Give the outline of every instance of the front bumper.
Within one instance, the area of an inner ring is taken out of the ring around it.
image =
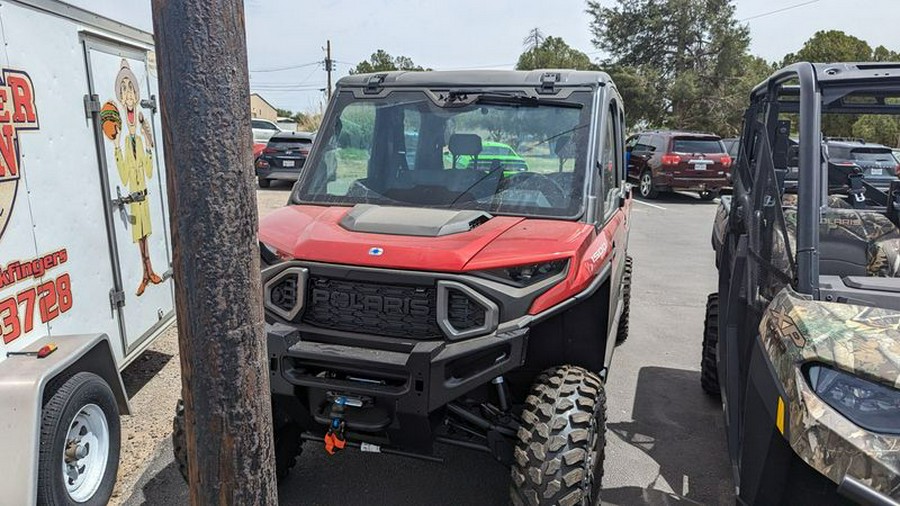
[[[672,190],[695,191],[717,191],[723,188],[730,186],[730,182],[726,175],[711,177],[683,176],[667,173],[663,173],[654,178],[654,185],[658,187]]]
[[[427,453],[431,449],[433,426],[430,414],[476,388],[489,383],[492,379],[524,364],[527,346],[528,328],[523,328],[460,341],[432,340],[409,343],[385,342],[381,337],[371,336],[370,345],[363,347],[321,342],[322,330],[306,326],[289,326],[277,323],[267,326],[268,352],[270,360],[270,381],[272,394],[298,398],[308,412],[311,424],[306,430],[324,432],[331,420],[331,411],[336,397],[352,398],[364,402],[364,408],[348,408],[341,414],[347,429],[359,434],[387,435],[391,446]],[[339,338],[341,333],[335,331],[329,338]]]

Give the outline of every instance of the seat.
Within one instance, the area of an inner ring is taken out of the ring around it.
[[[829,199],[829,206],[823,210],[820,222],[820,242],[819,246],[820,274],[825,275],[850,276],[900,277],[900,230],[882,213],[870,210],[852,208],[841,196],[831,195]],[[796,252],[796,233],[797,221],[796,200],[791,198],[783,199],[783,203],[792,204],[784,208],[786,227],[792,249]]]

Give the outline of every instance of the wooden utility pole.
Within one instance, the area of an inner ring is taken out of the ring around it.
[[[257,210],[252,168],[249,90],[243,0],[152,0],[160,89],[163,132],[174,251],[174,268],[191,504],[196,505],[276,505],[278,500],[274,467],[272,421],[260,281],[260,258],[257,240]]]
[[[329,101],[332,93],[332,74],[334,67],[333,61],[331,55],[331,43],[329,38],[326,44],[326,50],[325,69],[327,73],[327,97]]]

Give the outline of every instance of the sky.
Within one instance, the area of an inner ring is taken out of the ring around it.
[[[326,40],[331,40],[336,79],[381,47],[391,54],[408,56],[419,65],[436,69],[475,68],[513,68],[523,46],[523,40],[530,29],[537,27],[546,35],[558,36],[596,61],[604,56],[592,43],[585,0],[456,0],[449,2],[413,0],[245,0],[245,10],[251,90],[259,93],[275,106],[294,111],[310,111],[322,107],[326,77],[322,64]],[[874,47],[881,45],[900,51],[900,0],[854,0],[852,9],[846,0],[736,0],[736,18],[751,28],[751,52],[770,61],[780,61],[785,54],[796,51],[818,30],[838,29],[865,40]],[[66,0],[71,3],[148,31],[152,30],[150,0]],[[761,15],[798,4],[805,4],[779,12]],[[600,0],[603,5],[614,5],[616,0]]]

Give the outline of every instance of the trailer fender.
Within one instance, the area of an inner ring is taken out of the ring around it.
[[[6,464],[0,478],[0,505],[15,504],[34,504],[36,500],[41,418],[44,390],[48,382],[61,375],[67,376],[84,371],[96,374],[105,380],[115,395],[120,414],[131,414],[127,396],[112,353],[108,338],[105,334],[87,334],[46,337],[37,340],[22,351],[36,351],[45,345],[53,343],[59,348],[44,359],[33,356],[12,355],[0,364],[0,453],[5,456]]]

